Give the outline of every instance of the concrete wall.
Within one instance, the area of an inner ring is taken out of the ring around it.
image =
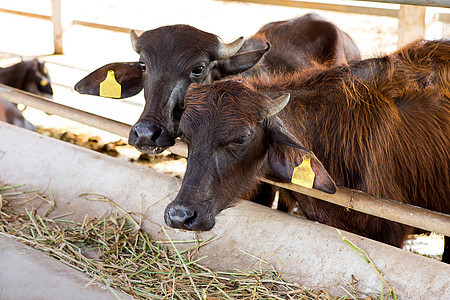
[[[117,298],[122,299],[135,299],[118,291],[108,290],[104,285],[100,285],[96,283],[90,283],[91,279],[86,275],[44,254],[10,238],[0,236],[0,299],[10,300],[11,299],[20,299],[73,300],[86,299],[105,300]]]
[[[53,190],[58,207],[49,217],[73,211],[71,218],[81,220],[87,214],[91,217],[98,216],[106,210],[115,210],[108,203],[82,200],[79,195],[83,193],[94,193],[106,196],[127,211],[144,212],[151,221],[144,221],[144,228],[156,239],[167,239],[161,230],[164,208],[175,196],[180,184],[179,180],[130,163],[69,144],[1,123],[0,128],[0,183],[27,184],[27,187]],[[241,201],[235,207],[225,210],[218,216],[216,225],[212,231],[197,234],[200,239],[215,236],[215,240],[200,249],[198,256],[209,256],[202,262],[214,269],[228,270],[233,269],[259,268],[259,258],[268,253],[275,255],[281,260],[284,278],[308,286],[320,286],[329,290],[334,295],[345,295],[338,285],[344,279],[350,281],[352,275],[364,285],[381,291],[381,282],[375,271],[342,241],[334,228],[284,214],[249,202]],[[450,299],[450,266],[439,262],[345,232],[347,238],[366,251],[399,297],[403,299]],[[194,233],[168,229],[169,235],[174,239],[194,240]],[[0,285],[4,294],[9,288],[4,276],[0,280]],[[273,262],[278,271],[282,269],[280,264],[275,258]],[[264,259],[270,260],[271,255],[265,255]],[[33,275],[26,280],[35,280]],[[6,252],[0,250],[0,256]]]

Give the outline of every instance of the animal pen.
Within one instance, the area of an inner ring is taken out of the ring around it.
[[[81,221],[86,217],[100,216],[105,211],[133,212],[145,216],[137,225],[157,240],[174,241],[180,251],[190,248],[192,242],[209,241],[197,249],[196,258],[206,257],[200,263],[214,270],[259,269],[262,261],[267,261],[282,278],[309,286],[320,286],[330,291],[331,295],[345,295],[336,283],[354,278],[367,287],[380,286],[380,276],[354,250],[345,243],[333,228],[243,201],[221,213],[212,231],[192,234],[164,227],[163,213],[165,206],[174,198],[180,185],[180,180],[137,165],[113,158],[2,123],[0,127],[0,183],[26,184],[30,189],[50,190],[57,204],[51,215],[60,216],[70,212],[69,220]],[[39,298],[54,299],[63,297],[67,299],[91,298],[110,299],[114,297],[126,300],[129,296],[92,283],[77,271],[31,250],[11,238],[0,235],[0,298]],[[450,297],[450,266],[349,233],[344,236],[366,251],[400,299],[445,299]],[[368,195],[363,192],[342,188],[332,195],[290,184],[280,184],[261,177],[263,181],[352,209],[430,231],[450,236],[450,216],[390,200]],[[334,4],[325,1],[316,3],[307,1],[256,0],[240,2],[256,2],[270,4],[383,15],[400,18],[398,43],[402,44],[413,37],[423,37],[428,26],[425,20],[425,6],[380,7],[360,4],[365,2]],[[127,138],[130,124],[101,116],[49,100],[0,85],[0,98],[38,109],[122,136]],[[63,20],[60,0],[52,0],[52,16],[27,12],[19,12],[25,16],[53,21],[54,53],[63,54]],[[129,32],[130,28],[72,19],[72,25],[101,28],[111,31]],[[449,0],[419,1],[409,0],[375,2],[433,6],[450,8]],[[181,156],[187,156],[187,148],[181,141],[169,150]],[[442,13],[432,17],[430,22],[448,21],[448,14]],[[79,196],[86,193],[95,194],[99,201],[88,201]],[[17,13],[10,9],[0,9],[0,12]],[[404,17],[406,9],[410,11],[409,18]],[[418,22],[409,22],[414,14]],[[40,275],[30,277],[27,273]]]

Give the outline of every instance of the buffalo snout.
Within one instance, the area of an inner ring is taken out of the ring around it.
[[[149,122],[137,122],[131,129],[129,135],[129,144],[135,147],[142,152],[149,154],[157,154],[161,152],[167,148],[174,145],[175,141],[167,129],[162,126],[161,125]]]
[[[199,207],[198,208],[179,204],[171,203],[166,208],[164,216],[166,224],[172,228],[176,228],[195,231],[208,231],[213,227],[215,223],[214,216],[212,218]]]

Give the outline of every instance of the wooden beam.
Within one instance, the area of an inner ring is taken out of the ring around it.
[[[426,7],[417,6],[401,5],[399,10],[398,41],[398,47],[401,47],[405,45],[418,39],[423,39],[425,36],[426,27],[425,20]]]
[[[342,206],[349,209],[365,213],[400,223],[449,236],[450,232],[450,215],[433,211],[423,208],[399,202],[389,199],[369,195],[361,191],[340,187],[335,194],[328,194],[315,189],[310,189],[290,183],[280,183],[264,178],[260,178],[261,181],[293,191]],[[420,216],[418,219],[413,216]]]
[[[47,15],[44,15],[27,12],[20,11],[8,9],[2,8],[0,8],[0,12],[2,13],[6,13],[13,14],[21,16],[30,17],[46,20],[51,20],[51,17]]]
[[[63,54],[63,34],[62,19],[61,0],[51,0],[52,8],[51,23],[52,21],[53,27],[54,49],[54,54]]]
[[[117,26],[102,24],[92,22],[77,20],[73,20],[72,23],[72,25],[77,25],[94,28],[99,29],[107,30],[116,32],[129,33],[130,33],[131,30],[137,30],[134,28],[130,28]]]
[[[361,14],[377,15],[379,16],[398,17],[398,10],[391,8],[372,7],[365,5],[358,5],[357,3],[351,4],[337,4],[335,0],[335,2],[319,2],[307,1],[285,0],[223,0],[221,1],[236,2],[245,2],[270,5],[275,5],[308,9],[313,9],[333,11],[339,12]]]
[[[450,8],[450,1],[448,0],[355,0],[358,1],[381,2],[382,3],[392,3],[406,5],[426,6],[433,7],[439,7]]]
[[[17,104],[23,104],[46,112],[52,114],[67,118],[77,122],[116,134],[120,136],[127,137],[131,128],[130,125],[80,110],[61,104],[55,102],[49,99],[4,85],[0,83],[0,98]]]

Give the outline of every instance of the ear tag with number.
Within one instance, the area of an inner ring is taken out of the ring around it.
[[[112,98],[121,98],[121,85],[116,81],[114,73],[114,70],[108,70],[106,78],[103,82],[100,83],[100,92],[99,96],[103,97]]]
[[[292,183],[298,185],[311,189],[313,186],[315,175],[315,174],[311,167],[311,158],[309,155],[305,155],[302,162],[299,166],[295,167],[293,173],[291,180]]]

